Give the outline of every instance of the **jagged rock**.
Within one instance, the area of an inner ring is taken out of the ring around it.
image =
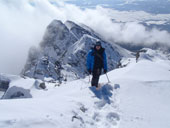
[[[22,74],[29,77],[43,80],[46,78],[51,78],[55,80],[58,80],[59,82],[71,80],[85,77],[87,75],[86,68],[86,57],[89,50],[93,47],[94,47],[95,42],[99,40],[102,42],[102,46],[106,49],[106,52],[108,60],[108,66],[109,70],[111,70],[115,68],[122,57],[130,54],[127,51],[120,47],[115,44],[111,44],[103,40],[92,30],[86,26],[80,27],[82,26],[78,25],[71,21],[67,21],[64,23],[58,20],[53,20],[47,27],[47,29],[43,38],[43,39],[40,44],[40,48],[31,48],[29,52],[29,54],[26,65],[22,72]]]
[[[65,24],[70,31],[72,33],[73,33],[76,38],[79,39],[84,35],[86,35],[84,34],[88,35],[98,38],[95,34],[94,32],[87,30],[84,28],[78,25],[71,21],[66,21]]]
[[[36,80],[34,84],[35,88],[40,89],[46,89],[46,87],[45,83],[40,80]]]
[[[10,96],[10,99],[19,98],[24,96],[24,93],[23,93],[19,91],[17,92],[16,92]]]
[[[39,87],[43,89],[46,89],[46,86],[44,82],[39,84],[41,85]]]
[[[5,77],[0,75],[0,91],[5,91],[9,88],[10,80],[9,79]]]
[[[140,56],[140,53],[146,53],[147,50],[146,49],[142,49],[136,52],[136,64]]]

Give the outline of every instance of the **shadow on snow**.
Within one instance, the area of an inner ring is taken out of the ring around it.
[[[95,97],[97,97],[99,99],[103,100],[107,103],[110,104],[111,103],[110,96],[111,98],[113,94],[112,93],[112,92],[114,88],[109,84],[106,84],[104,85],[99,89],[97,91],[96,87],[89,87],[92,92],[94,93]]]

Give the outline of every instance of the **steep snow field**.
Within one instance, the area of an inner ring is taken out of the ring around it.
[[[90,88],[89,77],[82,79],[64,83],[60,86],[55,86],[55,83],[46,83],[47,89],[43,90],[41,89],[37,89],[34,85],[35,80],[28,78],[24,79],[16,76],[6,76],[11,80],[10,87],[23,87],[28,90],[32,98],[20,99],[6,99],[0,100],[0,128],[82,128],[153,128],[169,128],[170,126],[169,119],[170,121],[170,99],[169,101],[170,93],[170,61],[164,55],[155,51],[149,50],[145,53],[142,53],[137,63],[135,58],[131,58],[121,61],[127,67],[116,69],[108,73],[111,83],[108,83],[106,75],[101,75],[100,83],[103,85],[101,89],[97,90],[91,87]]]

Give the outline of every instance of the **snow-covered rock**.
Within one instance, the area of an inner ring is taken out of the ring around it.
[[[10,79],[9,79],[6,77],[0,74],[0,91],[4,91],[8,89],[10,83]]]
[[[83,27],[71,21],[67,21],[64,23],[58,20],[53,20],[48,26],[42,41],[39,48],[31,48],[29,54],[25,67],[22,72],[23,75],[26,76],[33,78],[37,78],[43,80],[45,79],[43,78],[53,78],[54,80],[58,80],[61,84],[61,81],[71,80],[85,77],[87,73],[86,68],[86,57],[89,50],[93,47],[94,47],[95,42],[99,40],[102,42],[102,46],[105,48],[108,60],[108,67],[109,71],[116,68],[118,64],[122,57],[127,57],[131,56],[129,52],[115,44],[111,44],[103,40],[92,30],[86,26],[82,25]]]
[[[0,99],[3,98],[4,95],[6,91],[9,87],[10,81],[11,80],[6,77],[0,74]]]
[[[0,94],[1,97],[0,98],[3,99],[10,99],[27,98],[32,98],[31,90],[35,88],[36,88],[34,84],[35,83],[35,79],[25,78],[23,78],[19,76],[5,74],[1,74],[0,77],[1,78],[1,82],[0,83],[5,84],[5,88],[2,94],[2,91],[0,91],[1,93],[0,92],[1,96]]]
[[[22,87],[13,86],[8,89],[3,97],[3,99],[11,99],[26,98],[32,98],[32,94],[31,96],[30,91],[29,89],[25,89]]]

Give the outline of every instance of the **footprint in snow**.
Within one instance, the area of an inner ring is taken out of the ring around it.
[[[111,122],[115,121],[119,121],[120,119],[120,117],[117,113],[111,112],[107,114],[106,119]]]
[[[104,85],[98,90],[96,90],[96,87],[90,87],[90,90],[95,94],[93,95],[99,99],[101,100],[98,101],[94,103],[96,104],[98,108],[102,108],[103,107],[107,104],[110,104],[114,102],[111,100],[111,98],[113,95],[113,90],[116,89],[120,88],[120,85],[119,84],[115,84],[113,88],[110,84],[106,84]]]
[[[120,85],[118,84],[114,84],[114,89],[119,89],[120,87]]]

